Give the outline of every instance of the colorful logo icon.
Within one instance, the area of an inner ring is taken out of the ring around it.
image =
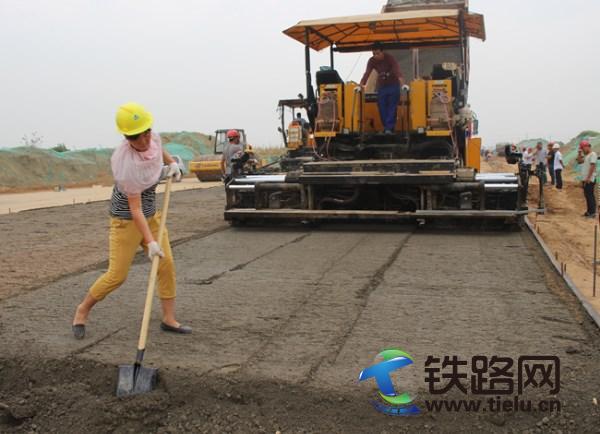
[[[413,398],[407,393],[397,394],[391,376],[392,372],[410,365],[414,363],[413,358],[407,353],[401,350],[395,349],[386,349],[376,356],[384,361],[375,364],[361,371],[359,378],[359,382],[374,378],[379,389],[378,393],[380,400],[373,400],[371,403],[377,410],[387,415],[404,416],[420,414],[420,410],[416,405],[412,404]]]

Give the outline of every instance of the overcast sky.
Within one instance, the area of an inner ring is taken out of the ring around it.
[[[304,91],[303,46],[280,32],[302,19],[378,12],[386,0],[228,0],[0,0],[0,148],[20,145],[22,136],[37,131],[44,139],[44,148],[60,143],[76,149],[93,146],[114,147],[120,140],[114,126],[114,114],[120,104],[131,100],[142,103],[154,114],[156,131],[197,131],[209,133],[219,128],[245,128],[253,145],[275,146],[280,144],[276,103],[281,98],[292,98]],[[480,132],[486,144],[542,136],[565,141],[585,129],[600,129],[600,24],[600,0],[471,0],[470,10],[486,15],[487,42],[472,42],[470,103],[480,118]],[[360,80],[369,55],[341,54],[335,63],[344,79]],[[313,56],[313,68],[328,62],[327,52]]]

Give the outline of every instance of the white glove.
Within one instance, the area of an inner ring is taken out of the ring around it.
[[[403,85],[402,88],[403,91],[408,92],[410,91],[410,87],[407,85]]]
[[[168,165],[168,170],[166,175],[167,177],[174,176],[176,182],[180,181],[181,179],[181,172],[179,166],[177,162],[173,162]]]
[[[159,245],[156,241],[152,241],[147,245],[148,251],[148,256],[151,261],[152,261],[155,256],[158,256],[162,258],[164,257],[164,254]]]

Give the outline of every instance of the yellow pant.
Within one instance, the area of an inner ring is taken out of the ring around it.
[[[129,220],[112,217],[110,221],[109,244],[109,270],[99,278],[92,286],[89,291],[90,295],[97,300],[101,300],[118,287],[126,280],[130,267],[139,246],[143,247],[147,253],[147,249],[143,243],[143,236],[136,226],[133,220]],[[161,248],[165,256],[159,260],[158,277],[158,294],[161,299],[171,299],[176,297],[176,288],[175,267],[169,242],[168,233],[165,228]],[[160,213],[156,213],[153,217],[147,219],[152,234],[157,240],[160,221]]]

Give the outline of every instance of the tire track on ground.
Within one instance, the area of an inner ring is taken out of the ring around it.
[[[348,325],[346,329],[337,337],[333,340],[332,351],[322,357],[310,368],[306,378],[301,382],[305,384],[310,383],[323,363],[328,363],[332,365],[336,363],[340,353],[353,331],[369,301],[369,297],[381,284],[388,269],[395,263],[403,249],[414,234],[413,231],[406,236],[395,250],[391,254],[383,265],[373,274],[369,280],[355,295],[361,301],[356,305],[358,308],[355,317]]]
[[[314,289],[310,291],[282,324],[279,324],[273,329],[275,333],[269,336],[261,346],[252,354],[245,361],[240,368],[241,373],[247,368],[260,361],[265,352],[266,348],[274,342],[279,337],[283,334],[290,324],[307,305],[309,300],[313,299],[316,293],[321,289],[320,285],[323,280],[334,267],[341,261],[353,252],[370,234],[366,234],[361,237],[344,252],[331,261],[328,267],[322,272],[314,283]]]
[[[205,279],[194,281],[189,280],[185,281],[186,284],[199,285],[209,285],[213,283],[219,279],[225,276],[227,273],[242,270],[249,265],[272,254],[273,253],[288,246],[292,244],[301,242],[312,234],[312,232],[308,232],[292,240],[277,246],[266,252],[250,260],[240,264],[238,264],[229,269],[219,273],[213,275]]]
[[[92,348],[106,340],[115,335],[126,328],[126,326],[123,326],[95,340],[87,345],[84,346],[76,350],[71,352],[71,355],[78,355],[82,354],[87,351],[87,350]]]

